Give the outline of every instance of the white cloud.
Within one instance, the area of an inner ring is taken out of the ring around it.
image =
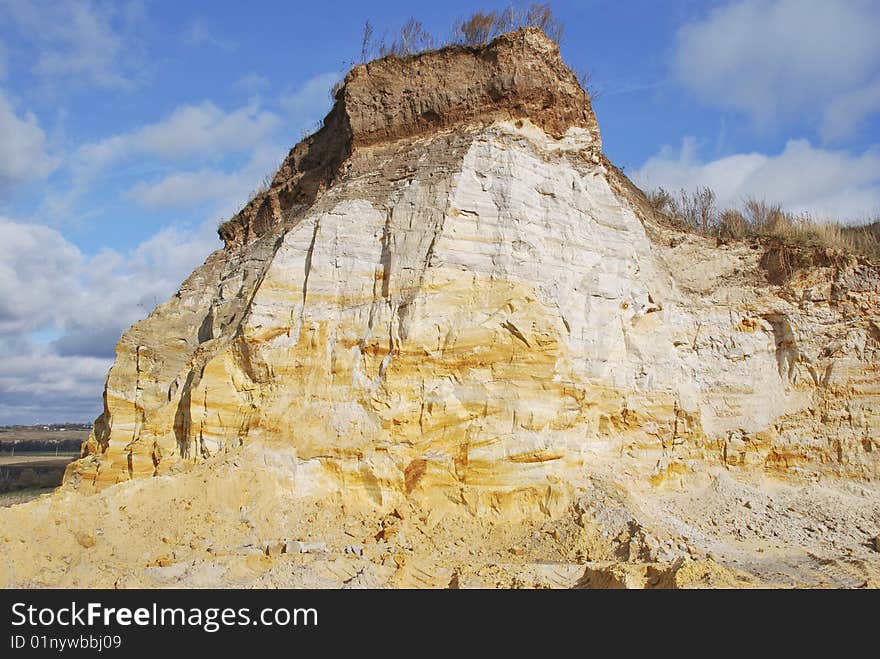
[[[131,27],[137,12],[128,11],[127,7],[110,4],[97,5],[83,0],[40,1],[30,0],[3,0],[0,4],[0,16],[17,28],[24,39],[36,46],[32,67],[33,72],[47,80],[69,82],[73,80],[87,82],[103,88],[127,88],[133,85],[133,77],[128,66],[132,55],[136,50],[136,33]]]
[[[283,95],[279,102],[286,112],[285,121],[275,114],[261,109],[257,100],[228,114],[208,101],[178,108],[162,121],[81,147],[79,151],[79,172],[92,173],[116,161],[138,155],[148,155],[167,160],[178,160],[200,156],[219,160],[221,156],[233,152],[249,153],[249,160],[243,166],[233,169],[211,166],[188,170],[168,171],[156,179],[140,181],[126,191],[127,197],[148,208],[190,207],[212,201],[219,214],[233,213],[265,176],[274,174],[289,145],[290,139],[284,147],[273,145],[271,139],[281,125],[306,127],[325,114],[330,104],[329,89],[340,77],[338,73],[324,73],[311,78],[300,89]],[[241,84],[260,85],[269,82],[259,76],[245,76]]]
[[[188,275],[219,244],[213,221],[192,230],[166,228],[131,250],[123,253],[106,249],[89,258],[54,229],[0,218],[0,423],[29,418],[31,423],[41,419],[89,419],[100,411],[101,391],[117,340],[125,328],[143,317],[159,303],[168,298]],[[38,335],[49,333],[55,341],[39,341]]]
[[[777,156],[754,153],[737,154],[712,161],[701,161],[694,138],[685,138],[679,151],[665,148],[631,175],[633,180],[644,189],[662,187],[672,191],[707,186],[715,190],[720,207],[738,206],[744,199],[752,197],[781,205],[790,211],[810,213],[814,216],[857,221],[880,215],[880,149],[870,149],[859,155],[852,155],[842,150],[831,150],[814,147],[806,140],[790,140]]]
[[[22,116],[17,115],[11,104],[0,89],[0,198],[15,185],[22,182],[44,178],[56,167],[56,161],[48,155],[46,148],[46,137],[36,117],[31,113],[26,113]]]
[[[204,170],[172,173],[152,183],[140,181],[128,192],[128,196],[143,206],[150,208],[163,208],[193,206],[228,194],[230,187],[239,187],[236,173],[224,173],[219,170]]]
[[[149,169],[164,171],[167,178],[176,174],[168,171],[170,163],[183,163],[191,167],[193,161],[209,161],[209,165],[215,165],[230,156],[250,155],[251,162],[266,150],[266,146],[283,122],[276,114],[261,109],[256,101],[228,113],[207,100],[199,104],[180,106],[160,121],[94,142],[82,144],[66,161],[64,169],[69,178],[66,186],[46,190],[39,216],[46,222],[69,224],[82,214],[75,209],[105,169],[112,165],[117,165],[112,174],[115,180],[111,183],[105,180],[105,186],[119,188],[118,180],[140,175],[131,169],[144,170],[143,157],[150,157],[159,160],[148,164]],[[152,207],[170,207],[179,203],[172,201],[175,187],[170,180],[166,192],[149,192],[155,181],[135,184],[133,190],[127,182],[121,187],[135,200]],[[192,179],[193,188],[187,197],[178,185],[180,205],[192,205],[203,198],[197,180]],[[280,157],[274,156],[275,162],[265,164],[266,169],[279,163]],[[132,164],[137,159],[134,168],[124,167],[120,163]],[[263,171],[253,181],[258,181],[267,172]],[[226,191],[226,198],[238,191]],[[212,185],[208,180],[205,190]]]
[[[89,258],[56,230],[46,226],[21,223],[0,217],[0,336],[32,332],[50,326],[62,331],[88,324],[94,327],[130,324],[175,290],[197,263],[219,244],[213,223],[208,221],[194,230],[170,227],[162,230],[133,249],[123,253],[105,248]]]
[[[274,175],[285,153],[284,149],[262,146],[255,149],[246,165],[233,171],[222,171],[214,169],[202,169],[194,171],[173,172],[153,182],[140,181],[125,194],[147,208],[166,208],[195,206],[209,201],[219,214],[230,214],[240,207],[250,192],[257,188],[265,177]]]
[[[870,85],[852,92],[840,95],[829,103],[823,119],[822,132],[823,138],[828,141],[835,141],[844,138],[860,125],[866,118],[880,110],[880,78]]]
[[[313,77],[304,85],[296,91],[283,94],[280,100],[281,107],[293,116],[304,119],[321,118],[316,116],[320,113],[326,112],[331,104],[330,91],[333,85],[342,78],[341,73],[322,73]]]
[[[0,218],[0,334],[10,334],[33,330],[50,323],[61,323],[69,311],[58,306],[68,304],[75,291],[75,286],[69,277],[69,273],[78,271],[83,266],[83,257],[79,250],[67,241],[55,230],[44,226],[20,224]]]
[[[271,112],[262,110],[255,102],[230,112],[225,112],[208,100],[196,105],[186,105],[177,108],[164,120],[81,147],[78,156],[90,172],[121,159],[145,155],[171,160],[197,156],[220,157],[226,153],[248,151],[278,128],[281,120]]]
[[[90,357],[63,357],[55,354],[43,347],[31,345],[28,354],[4,354],[0,362],[0,423],[6,424],[72,421],[87,422],[97,417],[101,410],[101,388],[112,360]]]
[[[705,102],[715,106],[745,111],[761,124],[795,116],[824,117],[828,137],[840,138],[848,135],[865,115],[878,109],[875,103],[853,102],[845,111],[828,108],[841,94],[857,94],[878,78],[880,68],[880,5],[870,0],[746,0],[724,5],[711,11],[705,19],[684,25],[677,34],[673,68],[678,80]]]
[[[141,155],[150,156],[170,161],[198,157],[217,160],[230,153],[252,153],[252,161],[258,159],[258,152],[265,151],[272,137],[283,124],[305,126],[324,115],[330,104],[329,89],[341,77],[336,73],[325,73],[313,77],[298,90],[281,95],[280,104],[287,114],[284,120],[275,113],[261,108],[260,103],[253,101],[240,108],[227,112],[208,100],[195,104],[180,106],[161,121],[79,147],[76,168],[85,177],[117,161]],[[150,186],[145,184],[134,193],[148,204],[161,205],[159,199],[146,191]],[[187,177],[168,180],[166,197],[170,198],[183,182],[192,179],[193,174],[188,172]],[[215,172],[201,173],[199,180],[216,185],[220,180]],[[261,85],[268,82],[260,76],[246,76],[242,84]]]

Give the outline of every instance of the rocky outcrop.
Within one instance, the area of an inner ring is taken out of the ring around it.
[[[534,27],[502,35],[484,48],[454,46],[402,59],[390,56],[351,69],[337,93],[334,109],[326,118],[321,129],[292,149],[273,180],[269,190],[253,199],[236,217],[220,226],[220,235],[228,247],[244,245],[280,223],[295,221],[340,174],[339,170],[354,148],[420,136],[476,122],[486,125],[496,120],[529,119],[550,135],[560,137],[571,127],[582,127],[591,133],[591,146],[597,154],[601,148],[599,129],[588,98],[575,76],[562,62],[558,46]]]
[[[124,334],[106,384],[105,409],[80,459],[68,469],[64,491],[34,506],[47,536],[59,533],[53,520],[75,508],[76,524],[108,534],[89,564],[130,575],[120,585],[164,585],[166,577],[198,584],[411,586],[524,585],[639,586],[794,584],[858,585],[877,574],[867,542],[880,524],[876,482],[880,471],[880,293],[877,266],[845,255],[782,252],[780,246],[716,245],[658,222],[640,192],[604,158],[591,105],[551,41],[533,29],[502,36],[484,49],[450,48],[406,59],[386,58],[351,71],[322,130],[293,149],[267,193],[220,229],[227,248],[210,256],[174,297]],[[7,531],[7,583],[91,583],[103,580],[84,570],[34,575]],[[334,557],[335,578],[304,559],[284,548],[318,542]],[[145,541],[136,553],[110,527],[128,529]],[[66,536],[58,540],[73,556],[80,545]],[[570,567],[540,568],[548,560]]]

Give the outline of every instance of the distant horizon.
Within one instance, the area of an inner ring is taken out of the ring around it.
[[[394,1],[374,7],[352,2],[300,5],[273,1],[239,4],[0,0],[0,425],[91,424],[101,413],[103,388],[121,333],[173,294],[189,273],[220,245],[217,224],[233,215],[287,153],[331,108],[330,90],[361,56],[363,25],[369,19],[378,37],[393,33],[412,16],[443,39],[454,22],[478,10],[502,10],[511,3],[453,1],[429,7]],[[569,1],[550,2],[564,29],[560,51],[574,72],[589,74],[606,155],[643,189],[713,187],[723,208],[751,195],[793,211],[857,221],[880,218],[880,5],[864,0],[736,0],[592,3]]]
[[[50,423],[46,422],[38,422],[31,424],[4,424],[0,425],[0,430],[18,427],[51,427],[74,426],[88,426],[93,427],[94,423],[94,420],[90,421],[76,421],[54,422]]]

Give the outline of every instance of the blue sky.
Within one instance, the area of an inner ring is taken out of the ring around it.
[[[363,21],[369,18],[381,35],[413,16],[442,39],[455,19],[479,9],[505,8],[505,2],[331,2],[117,2],[0,0],[0,424],[92,420],[100,411],[102,386],[120,332],[174,292],[187,274],[217,247],[216,224],[232,215],[287,152],[329,109],[329,88],[359,58]],[[606,153],[643,187],[712,185],[723,204],[734,204],[751,194],[794,210],[860,222],[880,214],[880,3],[871,0],[605,1],[559,2],[550,3],[566,27],[561,51],[573,70],[591,73]]]

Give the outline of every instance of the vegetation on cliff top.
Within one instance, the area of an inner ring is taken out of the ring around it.
[[[421,22],[412,17],[398,30],[390,33],[386,30],[380,37],[376,37],[374,25],[368,19],[364,25],[361,54],[361,63],[367,62],[374,57],[396,56],[404,57],[435,48],[453,45],[482,46],[501,34],[526,27],[537,27],[557,43],[561,41],[563,33],[563,24],[555,17],[548,3],[533,3],[527,8],[510,7],[501,11],[477,11],[465,19],[456,20],[453,24],[449,36],[443,41],[425,29]]]
[[[740,208],[719,209],[716,205],[716,195],[709,187],[701,187],[692,192],[682,190],[674,194],[662,188],[647,192],[647,198],[653,209],[679,227],[710,237],[714,237],[723,242],[752,238],[775,240],[788,245],[806,248],[825,248],[866,257],[880,262],[880,219],[861,225],[848,225],[838,221],[823,221],[804,213],[798,214],[783,210],[780,205],[752,198],[745,200]]]

